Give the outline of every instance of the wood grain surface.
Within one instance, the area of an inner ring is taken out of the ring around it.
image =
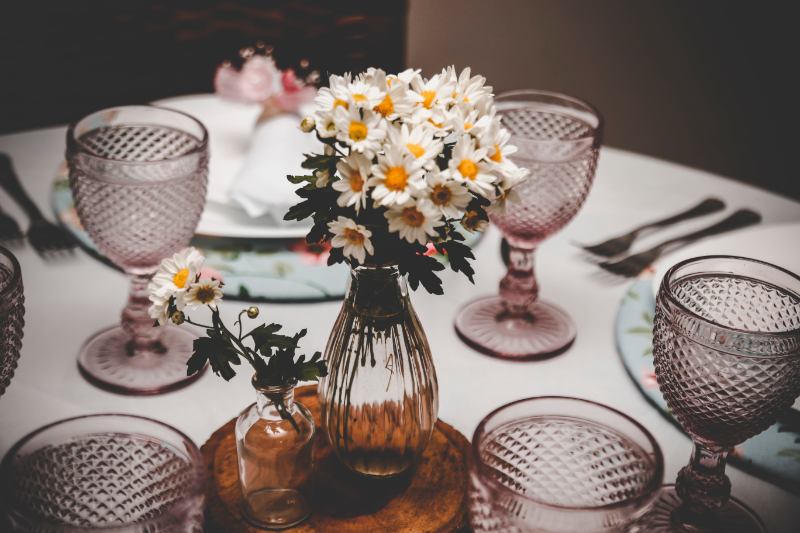
[[[317,427],[315,447],[316,465],[316,484],[314,510],[309,518],[298,526],[282,531],[304,533],[418,532],[443,533],[468,531],[467,518],[467,487],[468,483],[467,460],[470,445],[467,439],[452,427],[441,421],[437,422],[431,439],[420,461],[410,473],[384,480],[375,480],[354,473],[342,466],[331,450],[321,428],[320,414],[315,385],[296,389],[295,399],[312,411]],[[216,431],[201,448],[207,467],[206,531],[232,533],[261,531],[245,521],[241,512],[243,499],[239,484],[233,419]]]

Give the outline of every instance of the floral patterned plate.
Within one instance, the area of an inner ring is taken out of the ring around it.
[[[619,353],[628,372],[647,399],[677,425],[678,421],[673,417],[659,390],[654,372],[652,334],[655,303],[652,286],[653,280],[639,280],[634,283],[623,299],[616,316],[615,335]],[[772,482],[793,493],[800,494],[800,412],[792,409],[778,420],[776,424],[732,450],[730,462],[743,470]]]
[[[205,255],[204,273],[223,280],[224,298],[252,301],[289,302],[308,302],[340,299],[344,297],[349,279],[349,268],[343,264],[327,266],[330,244],[308,245],[304,239],[266,239],[200,236],[196,235],[190,243]],[[83,228],[74,207],[72,196],[68,181],[66,162],[59,169],[51,191],[51,204],[57,219],[79,242],[84,249],[96,258],[112,266],[111,262],[100,253]],[[463,232],[466,237],[466,244],[474,246],[482,235]],[[437,258],[444,262],[446,258],[437,254]]]

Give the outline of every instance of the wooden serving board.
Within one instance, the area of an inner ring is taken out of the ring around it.
[[[315,447],[315,467],[316,481],[314,510],[309,518],[298,526],[282,531],[309,533],[414,532],[447,533],[468,531],[467,512],[467,491],[468,481],[467,460],[470,444],[466,438],[449,425],[441,421],[437,422],[431,439],[420,461],[410,473],[384,480],[374,480],[356,474],[343,467],[331,449],[322,431],[316,386],[306,386],[296,389],[295,398],[313,413],[317,429]],[[206,532],[234,533],[263,531],[247,523],[241,513],[243,499],[239,484],[233,419],[215,432],[201,448],[207,468]]]

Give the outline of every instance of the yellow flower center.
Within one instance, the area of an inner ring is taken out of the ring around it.
[[[392,167],[386,172],[385,185],[390,191],[402,191],[406,188],[408,177],[406,170],[402,167]]]
[[[173,281],[175,286],[182,289],[185,285],[189,275],[189,269],[183,269],[176,274]]]
[[[406,145],[408,146],[407,147],[412,154],[417,158],[418,158],[425,154],[425,149],[421,146],[417,144],[410,143]]]
[[[473,124],[471,124],[467,122],[464,123],[465,130],[468,130],[473,127]]]
[[[391,88],[392,82],[395,80],[392,78],[388,78],[387,81],[387,85],[390,89]]]
[[[345,237],[352,243],[360,245],[364,242],[365,238],[363,234],[358,231],[358,230],[350,228],[345,228],[344,233]]]
[[[447,186],[443,184],[438,184],[434,186],[433,190],[430,195],[430,198],[434,204],[441,206],[449,203],[453,195],[451,189]]]
[[[440,124],[435,123],[432,119],[428,119],[428,123],[429,122],[438,128],[441,128],[443,125],[443,123],[438,123]]]
[[[358,142],[366,139],[368,131],[366,126],[362,123],[356,122],[352,122],[349,129],[349,136],[353,141]]]
[[[499,148],[497,144],[493,144],[496,151],[494,154],[489,157],[489,159],[499,164],[502,160],[501,150]]]
[[[359,102],[367,100],[367,97],[363,95],[359,94],[355,94],[354,93],[353,98],[355,102]]]
[[[350,187],[353,192],[361,192],[363,189],[364,181],[359,171],[354,171],[350,179]]]
[[[457,168],[463,177],[468,179],[473,180],[477,177],[478,172],[478,168],[476,164],[470,160],[466,159],[463,159]]]
[[[452,98],[454,99],[456,98],[458,93],[456,92],[454,92]]]
[[[373,110],[378,113],[385,117],[393,113],[394,112],[394,108],[392,99],[387,95],[380,104],[374,107]]]
[[[333,131],[335,128],[336,127],[334,122],[332,121],[327,124],[326,129],[328,131]]]
[[[419,211],[417,209],[414,205],[403,209],[402,213],[402,217],[406,224],[410,226],[418,227],[422,225],[425,221],[425,215]]]
[[[463,100],[464,103],[469,103],[469,101],[468,97],[465,96]]]
[[[336,107],[340,105],[344,107],[345,109],[349,109],[349,105],[347,102],[337,99],[336,98],[333,106],[334,110]]]
[[[425,91],[421,93],[425,101],[421,104],[426,108],[430,109],[433,103],[434,98],[436,97],[436,93],[433,91]]]
[[[208,286],[204,286],[199,288],[196,294],[196,299],[202,303],[206,304],[214,300],[214,291],[212,287]]]
[[[468,211],[463,218],[462,221],[463,226],[468,229],[473,230],[476,228],[479,221],[478,215],[476,211]]]

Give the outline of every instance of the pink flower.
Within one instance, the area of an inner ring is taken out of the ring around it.
[[[735,457],[739,459],[744,459],[744,454],[743,450],[741,446],[735,446],[730,449],[729,454],[730,456]]]
[[[248,103],[262,103],[281,90],[278,78],[280,72],[271,58],[259,55],[255,55],[247,59],[242,67],[241,71],[237,71],[229,62],[223,63],[216,71],[214,83],[216,93],[226,99]]]
[[[644,366],[641,370],[642,377],[640,381],[645,388],[650,389],[658,388],[659,387],[656,376],[653,370]]]
[[[320,243],[308,244],[303,239],[292,242],[287,249],[298,254],[302,263],[309,266],[320,265],[326,265],[332,246],[329,241]]]

